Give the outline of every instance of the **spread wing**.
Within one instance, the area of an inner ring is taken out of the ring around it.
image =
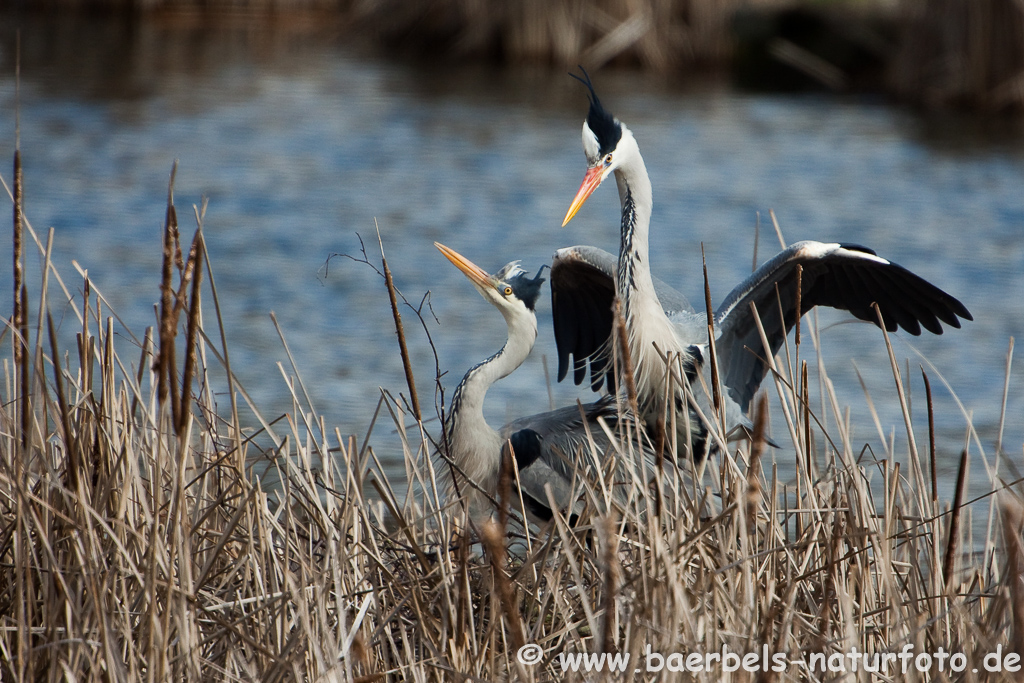
[[[766,373],[765,352],[749,304],[755,304],[774,356],[795,323],[797,308],[797,266],[802,266],[800,305],[801,316],[815,306],[825,306],[848,311],[857,318],[878,324],[872,304],[877,302],[887,331],[901,329],[918,336],[923,328],[935,334],[943,333],[941,322],[959,329],[960,319],[973,320],[971,314],[960,301],[903,267],[877,256],[873,251],[862,246],[804,241],[792,245],[767,262],[731,292],[716,311],[717,351],[724,371],[723,381],[744,412]]]
[[[617,257],[595,246],[576,246],[560,249],[554,253],[551,272],[552,312],[555,337],[558,354],[558,382],[566,378],[571,362],[574,384],[583,383],[589,362],[592,390],[599,391],[606,378],[608,389],[614,391],[614,377],[607,370],[611,359],[606,350],[613,323],[612,307],[615,295],[614,277],[617,267]],[[688,301],[674,289],[655,278],[655,289],[665,313],[670,316],[681,311],[694,311]]]

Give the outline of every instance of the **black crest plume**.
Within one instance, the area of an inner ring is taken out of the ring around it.
[[[569,75],[584,84],[588,91],[590,106],[586,121],[587,125],[596,136],[599,146],[599,152],[602,156],[614,150],[621,137],[621,127],[619,123],[601,104],[596,94],[589,76],[583,67],[579,66],[584,78],[570,72]]]
[[[525,273],[518,274],[508,279],[507,282],[513,289],[515,296],[524,302],[528,309],[534,311],[536,303],[540,296],[542,284],[545,282],[545,278],[540,277],[544,269],[548,265],[544,264],[538,271],[536,276],[532,279],[527,277]]]

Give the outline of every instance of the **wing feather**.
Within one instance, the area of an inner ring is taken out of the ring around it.
[[[609,371],[608,340],[611,334],[613,320],[612,309],[615,296],[614,278],[617,267],[617,257],[599,248],[588,246],[574,246],[558,250],[553,257],[551,276],[552,310],[554,331],[558,355],[558,380],[562,381],[572,367],[574,384],[583,384],[589,366],[592,390],[599,391],[606,382],[609,390],[614,391],[614,379]],[[666,315],[670,316],[681,311],[693,312],[693,308],[683,296],[660,280],[654,279],[655,289]]]
[[[796,273],[798,264],[803,267],[801,282],[801,315],[815,306],[826,306],[848,311],[855,317],[877,324],[877,316],[872,304],[877,303],[887,330],[892,331],[901,328],[914,335],[920,334],[922,327],[936,334],[942,334],[942,323],[959,329],[960,319],[973,320],[970,312],[960,301],[907,269],[879,257],[869,249],[857,246],[804,241],[793,245],[768,261],[731,292],[719,307],[715,315],[719,334],[717,346],[726,384],[732,396],[745,412],[766,371],[763,348],[750,309],[752,303],[758,310],[773,356],[796,321]]]

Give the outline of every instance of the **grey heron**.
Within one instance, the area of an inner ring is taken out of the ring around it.
[[[482,296],[502,313],[508,329],[507,341],[499,351],[468,370],[455,390],[445,427],[448,455],[452,468],[443,465],[445,498],[450,501],[459,496],[466,497],[473,518],[485,516],[490,508],[488,498],[497,500],[504,455],[509,444],[518,470],[519,489],[527,518],[536,523],[548,522],[553,517],[546,486],[558,508],[572,518],[575,508],[573,479],[580,473],[594,471],[586,461],[593,441],[599,451],[593,454],[603,460],[611,445],[597,420],[602,417],[611,429],[616,429],[619,418],[615,398],[608,395],[593,403],[571,406],[518,419],[497,430],[488,425],[482,412],[485,396],[491,384],[516,370],[532,351],[537,335],[536,305],[543,281],[539,272],[531,279],[515,260],[491,275],[449,247],[435,242],[435,246],[467,277]]]
[[[688,393],[681,385],[710,384],[708,313],[695,311],[685,298],[651,275],[649,256],[649,228],[652,206],[652,186],[637,143],[630,130],[603,108],[585,71],[583,79],[571,74],[587,87],[590,107],[581,134],[589,169],[563,220],[565,226],[602,182],[614,173],[622,206],[619,258],[593,246],[577,246],[557,250],[553,260],[551,279],[554,326],[559,359],[558,378],[561,382],[572,363],[576,385],[584,380],[589,362],[592,388],[599,391],[606,378],[610,389],[615,382],[609,365],[613,299],[619,298],[641,417],[650,427],[658,418],[674,419],[679,453],[689,444],[691,458],[700,462],[711,450],[707,420],[713,419],[708,392],[696,387]],[[973,320],[967,308],[957,299],[908,270],[881,257],[864,246],[803,240],[778,253],[732,290],[712,314],[720,380],[725,390],[721,401],[727,435],[731,438],[750,425],[745,413],[767,372],[765,353],[752,306],[761,320],[772,357],[778,351],[798,317],[818,305],[847,310],[857,318],[878,324],[873,304],[877,304],[887,331],[901,328],[916,336],[924,329],[941,335],[943,323],[959,329],[960,319]],[[672,383],[664,358],[678,359],[686,379]],[[666,400],[672,400],[672,411],[666,411]]]

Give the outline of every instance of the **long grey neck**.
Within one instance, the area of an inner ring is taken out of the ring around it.
[[[484,399],[488,390],[492,384],[508,375],[521,365],[529,355],[536,337],[536,325],[530,326],[527,321],[508,321],[509,336],[504,346],[498,352],[467,371],[454,393],[448,428],[449,439],[452,444],[476,445],[483,440],[497,441],[499,434],[486,423],[483,412]]]
[[[649,261],[649,244],[648,240],[652,203],[652,188],[642,157],[637,153],[634,160],[616,170],[615,175],[619,191],[621,206],[621,239],[616,283],[617,293],[624,306],[627,319],[632,306],[638,299],[650,297],[657,303]]]

